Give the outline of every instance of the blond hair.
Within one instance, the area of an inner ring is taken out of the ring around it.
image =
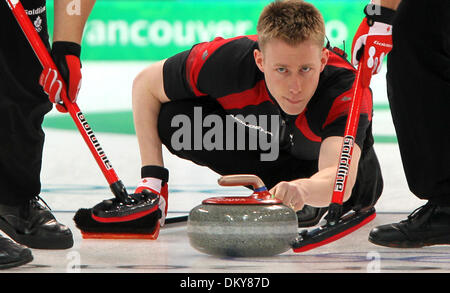
[[[261,50],[267,42],[272,39],[278,39],[283,41],[290,45],[297,45],[304,41],[311,40],[321,47],[323,47],[325,39],[325,26],[323,17],[319,10],[311,4],[300,0],[278,0],[271,3],[264,8],[259,18],[257,26],[258,42]]]

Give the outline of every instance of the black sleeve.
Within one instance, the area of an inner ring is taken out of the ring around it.
[[[321,99],[318,103],[322,106],[322,109],[326,109],[321,116],[320,124],[322,129],[320,130],[322,141],[331,136],[344,136],[347,120],[350,114],[355,87],[355,73],[345,68],[338,66],[328,66],[326,74],[327,75],[323,82]],[[355,141],[362,150],[366,137],[366,132],[371,123],[373,107],[372,102],[372,93],[370,89],[362,91],[359,120]]]
[[[322,137],[322,141],[329,137],[334,136],[344,136],[347,119],[348,115],[342,116],[338,118],[331,123],[326,126],[323,131],[321,137]],[[366,138],[366,133],[370,123],[369,119],[367,114],[361,114],[359,120],[355,142],[362,150],[364,146],[364,142]]]
[[[174,100],[186,98],[195,97],[186,79],[186,71],[185,66],[186,60],[191,50],[188,50],[177,54],[167,59],[164,64],[163,69],[163,77],[164,89],[166,94],[170,100]]]

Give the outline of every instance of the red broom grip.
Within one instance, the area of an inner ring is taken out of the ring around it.
[[[364,56],[360,60],[354,84],[354,88],[351,106],[347,119],[344,135],[337,172],[336,174],[332,198],[332,203],[342,205],[345,191],[352,158],[359,120],[363,88],[361,78],[365,63]]]
[[[340,156],[332,197],[332,203],[342,205],[348,177],[348,172],[350,171],[350,167],[359,121],[361,104],[363,93],[368,87],[363,84],[369,85],[370,81],[371,75],[364,75],[363,72],[370,70],[367,66],[364,54],[359,62],[357,73],[354,83],[354,88],[351,106],[347,120]],[[363,81],[364,76],[370,80]]]

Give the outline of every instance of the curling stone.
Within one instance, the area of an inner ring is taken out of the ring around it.
[[[188,218],[187,231],[191,246],[200,252],[217,256],[250,257],[273,256],[287,251],[298,236],[297,228],[298,222],[296,213],[290,208],[282,204],[280,200],[273,198],[260,178],[254,175],[229,175],[221,177],[217,182],[222,186],[253,186],[254,192],[250,197],[216,197],[205,199],[202,203],[191,210]]]

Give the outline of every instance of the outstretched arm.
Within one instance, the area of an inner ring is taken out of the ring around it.
[[[332,136],[327,138],[322,142],[319,157],[319,171],[309,178],[302,178],[287,182],[281,182],[271,189],[270,193],[287,205],[292,207],[295,210],[301,210],[305,204],[316,207],[324,207],[329,205],[331,201],[340,155],[343,137]],[[360,160],[361,151],[358,145],[355,145],[353,153],[344,196],[344,201],[349,199],[356,180],[359,158]]]

